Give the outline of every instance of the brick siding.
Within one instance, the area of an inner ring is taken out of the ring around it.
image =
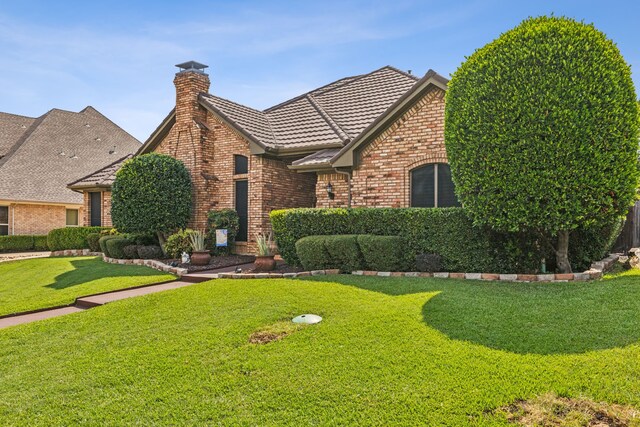
[[[11,204],[9,212],[9,232],[13,235],[43,235],[54,229],[59,228],[66,227],[66,207],[57,205],[21,204]],[[77,207],[80,211],[78,216],[80,225],[82,220],[83,209]]]
[[[111,191],[107,190],[101,192],[101,226],[112,227],[111,212]],[[81,225],[86,226],[90,226],[91,222],[90,220],[91,216],[90,196],[90,192],[86,191],[83,194],[83,204]]]
[[[356,155],[356,164],[352,176],[352,207],[410,207],[410,170],[428,163],[448,163],[444,142],[444,92],[440,89],[434,88],[419,100],[396,121]],[[319,175],[316,191],[318,207],[333,207],[346,206],[348,188],[345,180],[341,182],[336,175]],[[326,190],[326,183],[329,179],[332,183],[335,195],[334,200],[329,200]]]

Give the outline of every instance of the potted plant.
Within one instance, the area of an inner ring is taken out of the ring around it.
[[[255,269],[259,271],[270,271],[274,270],[276,266],[276,262],[274,258],[275,254],[271,231],[267,234],[258,234],[256,239],[257,247],[257,254],[255,262]]]
[[[205,233],[201,231],[194,231],[189,235],[189,239],[192,247],[191,264],[198,266],[208,265],[211,259],[211,255],[205,246]]]

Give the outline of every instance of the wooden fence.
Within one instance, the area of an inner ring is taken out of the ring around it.
[[[617,253],[622,252],[626,252],[631,248],[640,247],[640,201],[638,201],[628,212],[625,224],[621,233],[614,245],[611,251]]]

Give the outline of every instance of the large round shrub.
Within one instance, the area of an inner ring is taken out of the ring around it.
[[[165,233],[185,227],[191,216],[191,181],[188,171],[182,162],[166,155],[153,153],[135,157],[125,162],[117,173],[112,189],[112,208],[111,213],[113,224],[119,231],[129,233],[157,233],[162,240]]]
[[[624,214],[634,199],[638,181],[637,157],[638,143],[638,107],[629,68],[614,43],[594,27],[565,18],[541,17],[529,19],[474,53],[452,76],[446,97],[445,141],[457,194],[476,224],[487,224],[498,230],[515,231],[533,230],[548,238],[555,251],[560,271],[570,271],[567,253],[570,232],[578,228],[605,224]]]

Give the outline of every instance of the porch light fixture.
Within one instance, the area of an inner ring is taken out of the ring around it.
[[[326,189],[329,199],[333,200],[335,196],[335,194],[333,191],[333,187],[331,183],[332,182],[329,182],[326,187]]]

